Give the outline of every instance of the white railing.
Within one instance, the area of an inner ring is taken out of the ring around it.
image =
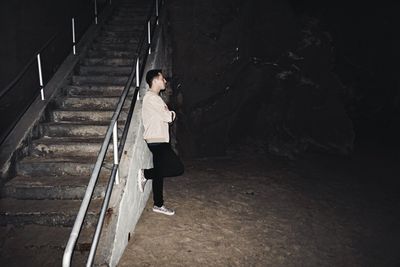
[[[66,29],[62,28],[52,35],[42,47],[35,52],[28,62],[16,76],[4,89],[0,91],[0,99],[11,93],[13,89],[18,89],[20,84],[25,82],[25,79],[29,80],[30,74],[37,69],[33,67],[35,63],[37,65],[38,77],[38,84],[28,84],[32,89],[38,85],[40,92],[41,100],[44,101],[46,96],[45,91],[45,84],[46,72],[45,70],[53,69],[56,65],[62,62],[57,62],[52,64],[46,61],[46,52],[48,51],[48,47],[58,40],[58,38],[63,38],[68,34],[70,29],[72,33],[71,47],[73,55],[77,55],[76,44],[76,17],[72,17],[71,28],[67,27]],[[24,113],[22,112],[15,120],[12,125],[3,125],[7,130],[1,138],[0,145],[5,140],[15,125],[21,118]],[[67,45],[61,47],[57,47],[56,52],[64,53],[63,49],[67,52]],[[96,0],[95,1],[94,13],[95,15],[95,22],[97,25],[97,13],[98,13]],[[85,24],[81,25],[81,29],[90,25]],[[21,106],[21,109],[25,110],[30,104],[27,106]],[[88,13],[83,15],[88,16]],[[32,98],[31,104],[34,100]],[[36,98],[35,94],[34,98]]]

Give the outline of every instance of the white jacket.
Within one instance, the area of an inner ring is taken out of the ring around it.
[[[158,94],[151,91],[147,91],[143,99],[142,112],[142,118],[144,129],[144,136],[143,136],[147,143],[167,143],[170,141],[169,132],[169,124],[175,119],[176,115],[174,111],[170,111],[167,106],[163,100]]]

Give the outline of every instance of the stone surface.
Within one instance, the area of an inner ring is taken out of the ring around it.
[[[178,129],[182,153],[189,156],[223,155],[229,145],[248,141],[262,143],[265,150],[277,155],[292,158],[298,154],[307,150],[327,151],[331,153],[349,154],[353,147],[354,136],[353,125],[345,111],[344,87],[332,72],[334,55],[331,39],[313,19],[301,20],[295,16],[288,1],[200,1],[168,1],[171,19],[174,60],[174,82],[177,89],[173,98],[181,114]]]

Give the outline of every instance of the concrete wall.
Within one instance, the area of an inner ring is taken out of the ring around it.
[[[141,193],[138,188],[137,181],[137,173],[139,168],[148,168],[152,166],[152,156],[143,138],[143,129],[141,117],[142,98],[148,87],[143,77],[140,89],[140,99],[136,103],[125,146],[123,158],[122,156],[119,170],[121,179],[121,183],[115,186],[112,195],[110,203],[109,211],[103,231],[96,257],[96,263],[101,265],[116,266],[121,258],[124,251],[139,219],[150,195],[151,189],[151,181],[146,184],[145,192]],[[158,68],[163,68],[168,75],[171,71],[171,62],[165,11],[160,18],[160,25],[156,30],[153,37],[153,52],[148,58],[144,73],[149,69]],[[167,94],[163,98],[168,101]]]

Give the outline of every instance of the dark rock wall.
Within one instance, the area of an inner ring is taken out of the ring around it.
[[[352,123],[346,113],[344,106],[344,88],[336,76],[332,73],[334,56],[330,36],[319,28],[318,22],[310,18],[301,20],[296,17],[290,4],[285,1],[263,1],[259,0],[245,1],[209,1],[187,1],[169,0],[168,5],[170,15],[173,44],[173,61],[174,75],[173,80],[177,107],[180,113],[178,124],[178,138],[183,155],[190,156],[222,155],[229,146],[244,142],[256,143],[264,149],[278,155],[290,157],[308,149],[315,149],[337,153],[349,153],[352,148],[354,136]]]
[[[400,34],[398,27],[400,20],[398,13],[400,9],[400,3],[395,1],[369,2],[350,1],[345,3],[341,1],[289,0],[298,14],[312,16],[320,21],[320,27],[331,33],[333,39],[335,52],[334,71],[340,78],[346,88],[347,96],[346,106],[349,114],[353,121],[358,138],[367,136],[375,138],[396,139],[399,133],[396,129],[400,123],[400,87],[397,63],[400,56],[399,52],[400,42]]]

